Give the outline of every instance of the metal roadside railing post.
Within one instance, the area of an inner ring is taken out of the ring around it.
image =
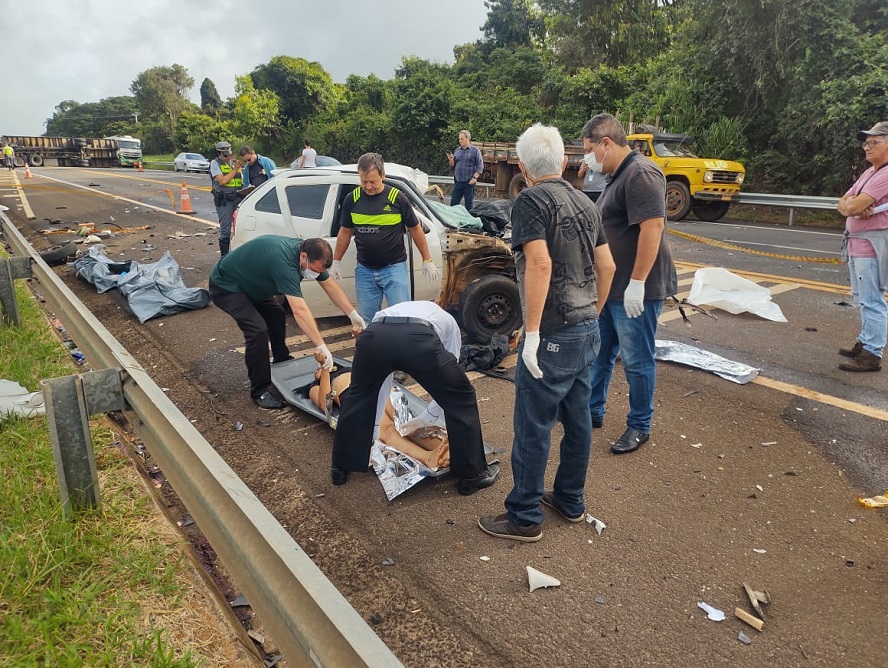
[[[20,324],[20,315],[15,290],[15,279],[32,277],[30,262],[28,257],[17,256],[8,258],[0,258],[0,310],[2,310],[2,316],[4,324],[13,324],[17,326]]]
[[[73,511],[88,508],[98,508],[100,504],[100,492],[96,465],[89,424],[89,415],[124,409],[124,400],[119,369],[106,369],[78,375],[40,381],[44,396],[47,421],[61,493],[63,515],[68,518]]]
[[[794,211],[794,207],[790,207],[789,210],[788,222],[788,226],[793,226]]]

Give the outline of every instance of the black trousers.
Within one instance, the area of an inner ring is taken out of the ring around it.
[[[395,370],[404,371],[414,378],[434,399],[444,411],[450,447],[452,473],[460,479],[478,476],[486,467],[480,420],[474,388],[455,357],[445,349],[439,337],[430,325],[406,323],[394,324],[375,322],[369,325],[357,340],[349,392],[343,398],[334,439],[332,465],[347,471],[366,471],[373,439],[378,393],[386,377]]]
[[[245,348],[245,361],[251,386],[251,397],[255,399],[262,395],[272,383],[269,358],[269,343],[275,363],[291,358],[285,342],[286,325],[284,309],[275,297],[255,304],[245,293],[231,293],[216,287],[211,280],[209,284],[209,294],[213,303],[232,317],[244,334]]]

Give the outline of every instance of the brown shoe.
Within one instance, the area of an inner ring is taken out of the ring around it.
[[[855,358],[863,352],[863,346],[861,342],[857,339],[851,348],[840,348],[838,352],[840,355],[851,358]]]
[[[839,363],[839,369],[847,371],[856,372],[879,371],[881,368],[881,358],[865,350],[863,350],[860,354],[846,362]]]
[[[504,513],[497,516],[483,516],[479,518],[478,524],[480,529],[491,536],[522,542],[538,542],[542,537],[541,525],[537,524],[519,525],[509,521],[508,514]]]

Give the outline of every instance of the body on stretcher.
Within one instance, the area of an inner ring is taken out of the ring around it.
[[[327,422],[334,430],[337,425],[339,414],[339,405],[329,397],[326,402],[325,410],[321,410],[310,398],[309,390],[315,383],[315,371],[319,366],[313,356],[306,356],[271,365],[272,381],[286,402],[321,421]],[[412,417],[422,414],[427,407],[428,403],[418,397],[400,383],[394,382],[402,401],[406,402],[406,407]],[[334,366],[348,372],[352,366],[350,361],[334,356]],[[449,467],[443,467],[435,470],[429,469],[427,475],[437,478],[444,476],[449,472]],[[485,442],[485,452],[489,454],[492,450]],[[405,407],[401,406],[398,412],[402,412]]]

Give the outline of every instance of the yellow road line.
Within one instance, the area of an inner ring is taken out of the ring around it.
[[[17,197],[28,220],[35,219],[35,215],[31,207],[23,186],[19,180],[16,171],[14,170],[9,173],[11,177],[13,184],[10,188],[15,190],[16,194],[15,197]]]
[[[112,194],[103,192],[86,186],[68,182],[45,175],[41,173],[41,178],[45,178],[64,185],[84,190],[88,192],[120,201],[126,202],[134,205],[152,209],[169,214],[177,218],[188,219],[213,227],[219,228],[219,222],[208,220],[191,215],[177,214],[167,209],[143,202]]]
[[[888,411],[868,406],[829,395],[759,375],[752,382],[779,391],[833,406],[879,420],[888,422]]]
[[[810,289],[823,291],[846,295],[850,295],[850,288],[842,285],[805,279],[791,278],[783,276],[753,272],[732,268],[726,268],[730,271],[755,282],[764,281],[770,281],[776,283],[784,283],[788,282],[797,284],[802,287]],[[681,266],[683,270],[692,269],[708,268],[713,265],[698,264],[680,261],[676,261],[675,264],[677,268]]]
[[[737,251],[766,257],[813,263],[832,264],[837,264],[842,262],[837,258],[828,258],[797,256],[786,255],[757,250],[731,243],[712,239],[682,232],[672,229],[668,229],[669,233],[688,240],[719,248]]]
[[[169,184],[163,181],[159,181],[144,177],[134,176],[101,170],[85,170],[81,169],[80,172],[84,172],[84,171],[102,176],[111,176],[117,178],[162,185],[175,185],[173,184]],[[209,192],[212,188],[208,186],[188,185],[189,188],[199,189]]]

